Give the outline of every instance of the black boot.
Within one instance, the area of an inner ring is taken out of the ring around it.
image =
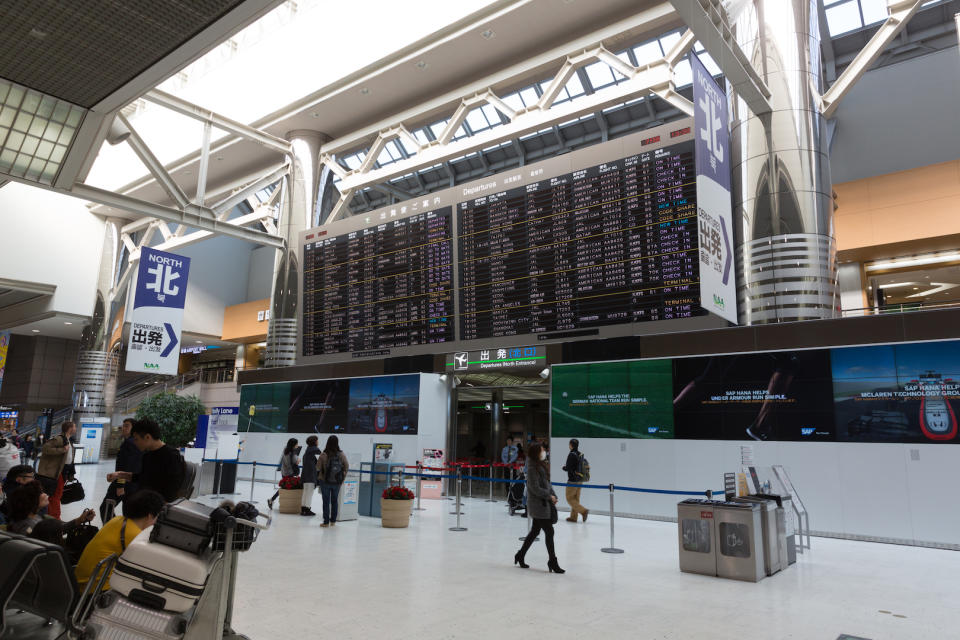
[[[522,551],[518,551],[515,555],[514,562],[515,560],[515,565],[519,565],[520,567],[525,569],[530,567],[524,561],[524,556]]]
[[[548,569],[550,573],[555,573],[562,574],[566,571],[559,567],[557,559],[555,557],[548,560]]]

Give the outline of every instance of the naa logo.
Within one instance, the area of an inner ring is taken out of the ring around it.
[[[801,427],[801,435],[805,436],[809,436],[814,434],[815,432],[815,428],[813,427]]]
[[[716,307],[720,309],[725,309],[725,302],[722,297],[717,295],[718,294],[713,294],[713,302]]]
[[[144,368],[147,369],[159,369],[160,365],[156,363],[144,363]]]

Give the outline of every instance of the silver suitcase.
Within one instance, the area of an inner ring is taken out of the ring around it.
[[[183,638],[188,622],[185,617],[179,614],[155,610],[132,602],[112,590],[100,596],[87,623],[84,638],[91,640],[177,640]]]
[[[199,555],[161,544],[150,542],[151,527],[147,527],[131,542],[118,560],[110,579],[111,588],[135,603],[156,609],[182,613],[193,607],[202,595],[216,556],[208,550]]]

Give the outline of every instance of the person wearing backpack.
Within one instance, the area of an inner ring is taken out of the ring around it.
[[[574,438],[569,441],[570,452],[563,470],[568,473],[568,485],[573,485],[566,487],[565,497],[571,509],[571,516],[565,519],[569,522],[577,522],[577,513],[581,514],[584,522],[586,522],[589,510],[582,506],[579,501],[581,490],[580,484],[589,479],[589,466],[579,449],[579,441]]]
[[[317,445],[319,440],[316,435],[311,435],[306,440],[307,447],[303,455],[302,462],[302,471],[301,475],[303,484],[301,511],[301,516],[315,516],[316,514],[311,510],[312,502],[318,479],[317,466],[318,457],[321,451]]]
[[[340,488],[344,481],[349,470],[347,458],[340,448],[337,435],[331,435],[327,440],[324,450],[320,455],[318,461],[318,475],[321,489],[323,522],[320,526],[325,527],[335,525],[338,513],[338,500]]]
[[[282,478],[300,475],[300,460],[298,456],[299,450],[297,438],[289,438],[287,444],[283,451],[278,468],[281,473]],[[272,509],[273,504],[279,496],[279,488],[272,497],[267,501],[268,509]]]

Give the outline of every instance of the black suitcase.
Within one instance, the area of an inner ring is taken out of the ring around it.
[[[217,508],[184,499],[179,499],[164,506],[150,534],[150,541],[169,546],[199,555],[208,548],[213,534],[213,524],[211,516]]]

